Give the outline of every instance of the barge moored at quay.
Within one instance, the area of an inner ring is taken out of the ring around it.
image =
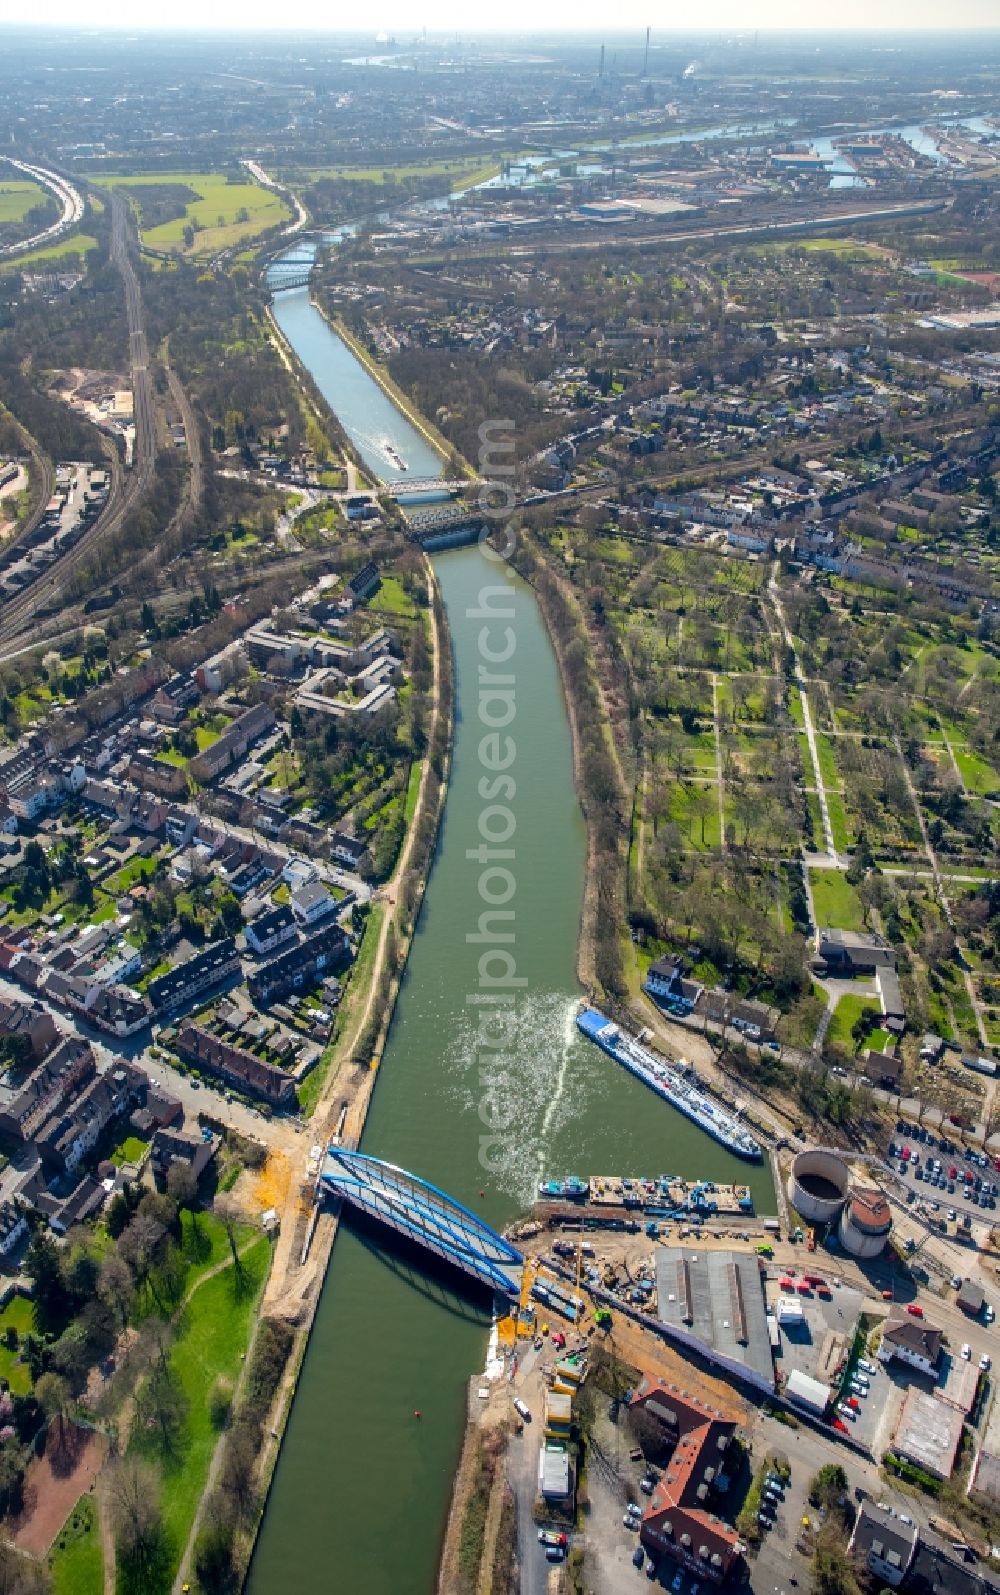
[[[582,1033],[616,1062],[638,1078],[659,1096],[728,1150],[747,1160],[760,1161],[763,1155],[760,1145],[744,1127],[738,1116],[717,1104],[686,1075],[687,1065],[672,1065],[623,1031],[598,1011],[587,1007],[577,1015],[577,1024]]]
[[[633,1178],[609,1175],[592,1175],[587,1179],[571,1176],[565,1179],[551,1178],[541,1181],[538,1187],[538,1198],[541,1203],[577,1202],[582,1207],[633,1210],[651,1217],[678,1218],[693,1216],[739,1218],[754,1214],[753,1198],[748,1186],[703,1180],[691,1181],[672,1175]]]

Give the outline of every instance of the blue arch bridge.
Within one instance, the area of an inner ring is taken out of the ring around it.
[[[507,1298],[519,1299],[524,1259],[519,1251],[466,1208],[433,1185],[408,1172],[376,1158],[337,1146],[329,1147],[319,1178],[320,1189],[332,1198],[343,1200]]]

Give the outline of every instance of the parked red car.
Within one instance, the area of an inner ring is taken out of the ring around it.
[[[906,1311],[911,1315],[918,1318],[922,1318],[924,1316],[923,1309],[920,1305],[911,1303],[906,1305]]]

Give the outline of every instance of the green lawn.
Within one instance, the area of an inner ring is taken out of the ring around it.
[[[449,160],[428,160],[424,162],[377,167],[331,167],[308,170],[301,175],[308,181],[315,181],[322,178],[331,177],[347,181],[364,181],[389,186],[408,177],[423,177],[436,176],[447,177],[454,188],[476,184],[500,173],[500,162],[474,164]]]
[[[289,217],[289,207],[278,194],[251,181],[228,183],[225,173],[179,173],[101,178],[110,187],[148,186],[160,183],[184,185],[200,197],[186,205],[184,215],[143,232],[143,242],[151,249],[198,258],[244,243]],[[197,228],[191,246],[184,243],[184,228],[191,223]],[[247,212],[246,220],[236,220],[242,210]]]
[[[380,588],[369,602],[368,607],[372,612],[403,617],[413,617],[416,613],[416,608],[397,577],[383,575]]]
[[[684,833],[688,844],[697,851],[715,850],[720,846],[720,821],[717,783],[699,782],[690,786],[678,783],[670,790],[669,816]],[[703,803],[703,810],[697,806]]]
[[[6,175],[0,186],[0,226],[21,221],[31,209],[44,202],[48,192],[39,185],[28,179],[7,180]]]
[[[142,975],[138,982],[139,990],[145,990],[152,981],[160,976],[169,972],[173,966],[168,960],[160,960]]]
[[[411,764],[406,795],[404,805],[404,823],[408,827],[412,821],[415,812],[419,791],[422,768],[422,761],[414,760]]]
[[[848,820],[843,799],[841,794],[827,790],[829,817],[835,845],[839,852],[843,852],[852,846],[855,840],[853,829]]]
[[[337,1033],[341,1033],[343,1023],[355,1022],[357,1016],[356,1001],[362,1001],[370,983],[379,938],[381,918],[386,910],[383,904],[374,904],[369,912],[357,959],[352,967],[346,1000],[350,1019],[341,1021]],[[334,1043],[327,1047],[316,1065],[297,1089],[297,1095],[302,1113],[308,1117],[314,1110],[332,1064],[336,1047]]]
[[[80,1498],[56,1539],[48,1559],[52,1582],[53,1595],[103,1595],[104,1579],[102,1546],[97,1507],[93,1496],[86,1494]]]
[[[828,788],[838,789],[840,785],[840,779],[832,739],[819,732],[816,736],[817,751],[820,769],[824,785]]]
[[[331,1043],[325,1050],[315,1065],[297,1088],[297,1096],[302,1114],[306,1117],[311,1116],[329,1075],[335,1052],[335,1043]]]
[[[189,1269],[185,1282],[185,1289],[189,1292],[206,1273],[230,1256],[230,1247],[224,1224],[213,1211],[198,1212],[196,1224],[188,1210],[183,1210],[181,1214],[182,1250],[189,1263]],[[239,1223],[236,1227],[237,1246],[242,1246],[254,1232],[251,1226]]]
[[[133,886],[151,876],[155,872],[157,860],[136,856],[131,859],[123,868],[103,881],[103,890],[121,896]]]
[[[709,772],[714,775],[716,767],[716,754],[714,732],[711,728],[682,734],[685,753],[692,769],[698,772]]]
[[[0,1377],[6,1378],[12,1394],[26,1395],[31,1387],[31,1375],[26,1365],[18,1361],[18,1351],[12,1351],[2,1344],[3,1333],[10,1327],[15,1327],[22,1342],[25,1335],[34,1331],[33,1307],[30,1300],[20,1295],[14,1295],[0,1314]]]
[[[818,927],[837,928],[856,931],[864,930],[864,921],[860,901],[854,887],[850,885],[843,873],[836,870],[819,869],[810,871],[810,884]]]
[[[111,1153],[111,1161],[119,1166],[125,1163],[138,1163],[145,1153],[149,1143],[130,1133]]]
[[[1000,782],[992,768],[980,757],[966,748],[954,747],[955,758],[968,791],[976,795],[987,796],[995,795]]]
[[[838,1002],[827,1031],[827,1039],[852,1051],[855,1051],[855,1043],[851,1034],[853,1026],[862,1014],[868,1012],[879,1015],[881,1011],[878,1000],[849,994],[841,996]]]
[[[168,1357],[171,1369],[187,1400],[184,1421],[172,1454],[163,1456],[151,1431],[134,1430],[129,1447],[157,1459],[161,1468],[163,1518],[174,1570],[188,1538],[219,1436],[208,1413],[210,1391],[220,1376],[237,1381],[257,1314],[257,1303],[266,1277],[270,1244],[262,1234],[242,1256],[245,1284],[239,1289],[232,1265],[202,1282],[182,1312],[177,1333]]]
[[[13,256],[0,263],[0,270],[20,270],[26,266],[63,261],[66,256],[73,254],[84,256],[98,247],[97,238],[84,233],[72,233],[50,244],[24,254]]]

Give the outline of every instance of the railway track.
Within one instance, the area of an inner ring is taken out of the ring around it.
[[[22,427],[31,461],[39,475],[38,502],[20,529],[0,548],[0,565],[7,565],[19,556],[30,544],[30,540],[45,513],[55,486],[55,471],[52,463]]]
[[[8,601],[0,611],[0,644],[10,645],[35,625],[39,611],[50,609],[64,591],[67,578],[91,558],[99,545],[118,531],[153,479],[156,450],[155,408],[147,342],[143,323],[140,285],[131,260],[128,209],[125,200],[114,191],[103,196],[111,212],[112,225],[110,257],[122,280],[128,331],[129,360],[134,403],[135,443],[132,470],[123,478],[115,472],[110,497],[94,523],[66,553],[22,594]]]

